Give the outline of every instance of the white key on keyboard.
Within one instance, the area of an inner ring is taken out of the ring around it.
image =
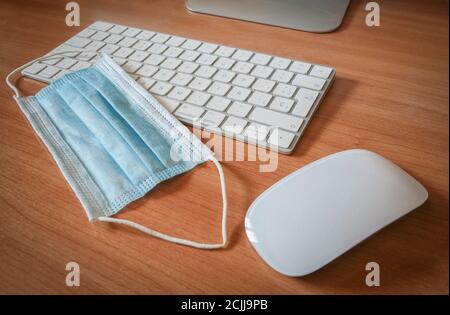
[[[256,141],[263,141],[266,139],[269,132],[269,127],[267,126],[256,123],[250,123],[252,124],[248,125],[244,132],[245,136]]]
[[[227,132],[234,134],[238,134],[242,133],[247,124],[248,124],[246,120],[239,118],[231,116],[227,118],[227,119],[222,126],[222,130],[223,129]]]
[[[207,79],[196,77],[189,85],[189,87],[202,91],[206,90],[211,83],[212,83],[212,81]]]
[[[295,97],[297,101],[297,103],[292,113],[292,114],[300,116],[305,117],[307,116],[311,108],[315,102],[319,94],[318,92],[303,88],[301,88]]]
[[[184,103],[176,110],[175,115],[192,121],[197,120],[203,114],[205,110],[200,107]]]
[[[279,130],[273,131],[272,131],[271,135],[269,138],[269,143],[276,146],[284,148],[288,148],[292,142],[295,136],[295,134],[278,129]]]
[[[251,120],[265,124],[270,126],[279,127],[293,132],[297,132],[300,128],[303,122],[303,120],[297,117],[292,116],[263,108],[257,107],[251,112],[249,117]]]
[[[233,102],[233,103],[227,111],[229,114],[240,117],[246,117],[252,108],[252,106],[244,103],[238,102]]]
[[[302,121],[311,119],[315,109],[321,102],[335,75],[333,68],[247,50],[209,43],[183,37],[104,22],[95,22],[50,52],[66,54],[33,64],[21,72],[26,76],[50,82],[74,71],[86,68],[93,64],[97,58],[96,51],[107,54],[145,89],[157,98],[159,102],[184,122],[191,125],[198,117],[205,125],[217,127],[212,131],[223,133],[228,136],[234,136],[236,131],[223,132],[225,127],[239,125],[244,133],[239,139],[262,145],[280,149],[281,153],[290,153],[305,130],[307,124]],[[266,130],[258,141],[258,134],[249,130],[255,126],[265,126]],[[267,129],[271,126],[280,127],[278,134]]]
[[[253,84],[253,89],[263,92],[267,92],[267,93],[271,91],[275,85],[275,82],[270,80],[262,79],[257,79],[254,85]]]
[[[212,95],[202,92],[198,91],[194,91],[189,97],[187,101],[189,103],[196,105],[201,106],[205,105],[208,100],[211,96]]]
[[[298,62],[296,61],[295,60],[289,69],[294,72],[302,74],[306,74],[309,70],[311,66],[311,64],[302,62]]]
[[[318,77],[325,79],[327,79],[330,75],[332,71],[332,69],[331,68],[315,65],[317,66],[314,66],[310,73],[310,75]]]
[[[213,111],[210,111],[208,110],[201,119],[201,124],[207,126],[212,127],[216,127],[220,125],[225,118],[226,116],[225,114]]]
[[[209,101],[209,102],[206,106],[209,108],[219,111],[225,111],[231,102],[229,99],[223,97],[215,96]]]
[[[165,82],[157,82],[150,90],[151,93],[154,93],[158,95],[165,95],[172,89],[173,85],[170,84]]]
[[[231,85],[224,83],[218,82],[214,82],[210,87],[208,90],[209,93],[214,94],[220,96],[224,96],[230,90],[231,86]]]
[[[239,87],[233,87],[228,95],[228,97],[234,100],[240,101],[244,101],[250,95],[251,91],[251,90],[245,88]]]
[[[255,105],[265,107],[270,101],[272,97],[272,95],[265,93],[257,91],[255,91],[248,100],[249,103]]]
[[[175,75],[170,82],[176,85],[185,86],[187,85],[192,81],[193,77],[192,75],[181,73],[179,73]]]
[[[300,74],[298,74],[291,83],[300,87],[303,87],[320,91],[324,86],[326,82],[326,80],[309,76]]]
[[[187,88],[176,86],[176,88],[175,86],[167,96],[171,98],[180,101],[184,101],[191,92],[193,90],[191,90]]]

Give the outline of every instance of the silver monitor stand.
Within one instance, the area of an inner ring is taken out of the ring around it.
[[[191,11],[221,16],[267,24],[311,32],[325,33],[333,31],[339,27],[342,21],[350,1],[351,0],[187,0],[187,8]]]

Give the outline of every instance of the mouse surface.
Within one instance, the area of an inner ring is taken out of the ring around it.
[[[263,260],[280,273],[290,276],[302,276],[313,272],[327,264],[380,229],[421,205],[429,197],[426,189],[415,179],[399,167],[379,155],[369,151],[357,149],[344,151],[325,157],[303,167],[279,181],[259,196],[249,208],[245,220],[245,226],[247,237]]]

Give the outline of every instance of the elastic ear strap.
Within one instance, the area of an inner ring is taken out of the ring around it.
[[[227,204],[226,187],[223,170],[220,164],[215,157],[211,157],[210,159],[215,165],[219,173],[221,188],[223,206],[222,217],[222,243],[218,244],[210,244],[200,243],[189,240],[179,238],[170,236],[166,234],[159,232],[129,220],[113,218],[109,217],[101,217],[97,218],[97,220],[105,222],[117,223],[131,227],[149,235],[171,242],[183,245],[201,249],[216,249],[223,248],[227,246],[227,232],[226,228],[227,218]]]
[[[66,51],[59,53],[48,54],[48,55],[41,57],[35,59],[15,69],[8,74],[6,78],[6,83],[14,92],[16,97],[20,97],[21,95],[15,84],[11,83],[11,77],[17,73],[17,72],[22,70],[33,64],[38,61],[44,60],[51,59],[57,56],[65,56],[65,54],[77,52],[82,52],[79,50],[74,50],[72,51]],[[92,52],[97,54],[97,56],[100,56],[98,52],[96,51],[83,51],[86,52]]]

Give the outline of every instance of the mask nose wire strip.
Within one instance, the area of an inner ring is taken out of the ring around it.
[[[222,218],[222,243],[218,244],[214,244],[200,243],[189,240],[179,238],[168,235],[154,230],[129,220],[107,217],[98,217],[97,220],[105,222],[116,223],[128,226],[155,237],[171,242],[175,243],[200,249],[216,249],[223,248],[227,246],[227,232],[226,228],[227,218],[227,204],[226,185],[223,170],[220,164],[215,157],[210,157],[210,159],[215,165],[219,173],[221,187],[222,201],[223,205]]]
[[[8,74],[5,80],[7,85],[12,89],[15,94],[15,97],[20,98],[21,94],[16,86],[11,81],[12,76],[16,74],[17,72],[22,70],[33,64],[38,61],[44,60],[51,59],[58,56],[64,56],[68,57],[64,54],[73,53],[80,53],[81,51],[79,50],[75,50],[71,51],[66,51],[59,53],[55,53],[49,54],[45,56],[37,58],[15,69]],[[96,53],[97,56],[100,57],[100,54],[96,51],[82,51],[84,52],[89,52]]]

